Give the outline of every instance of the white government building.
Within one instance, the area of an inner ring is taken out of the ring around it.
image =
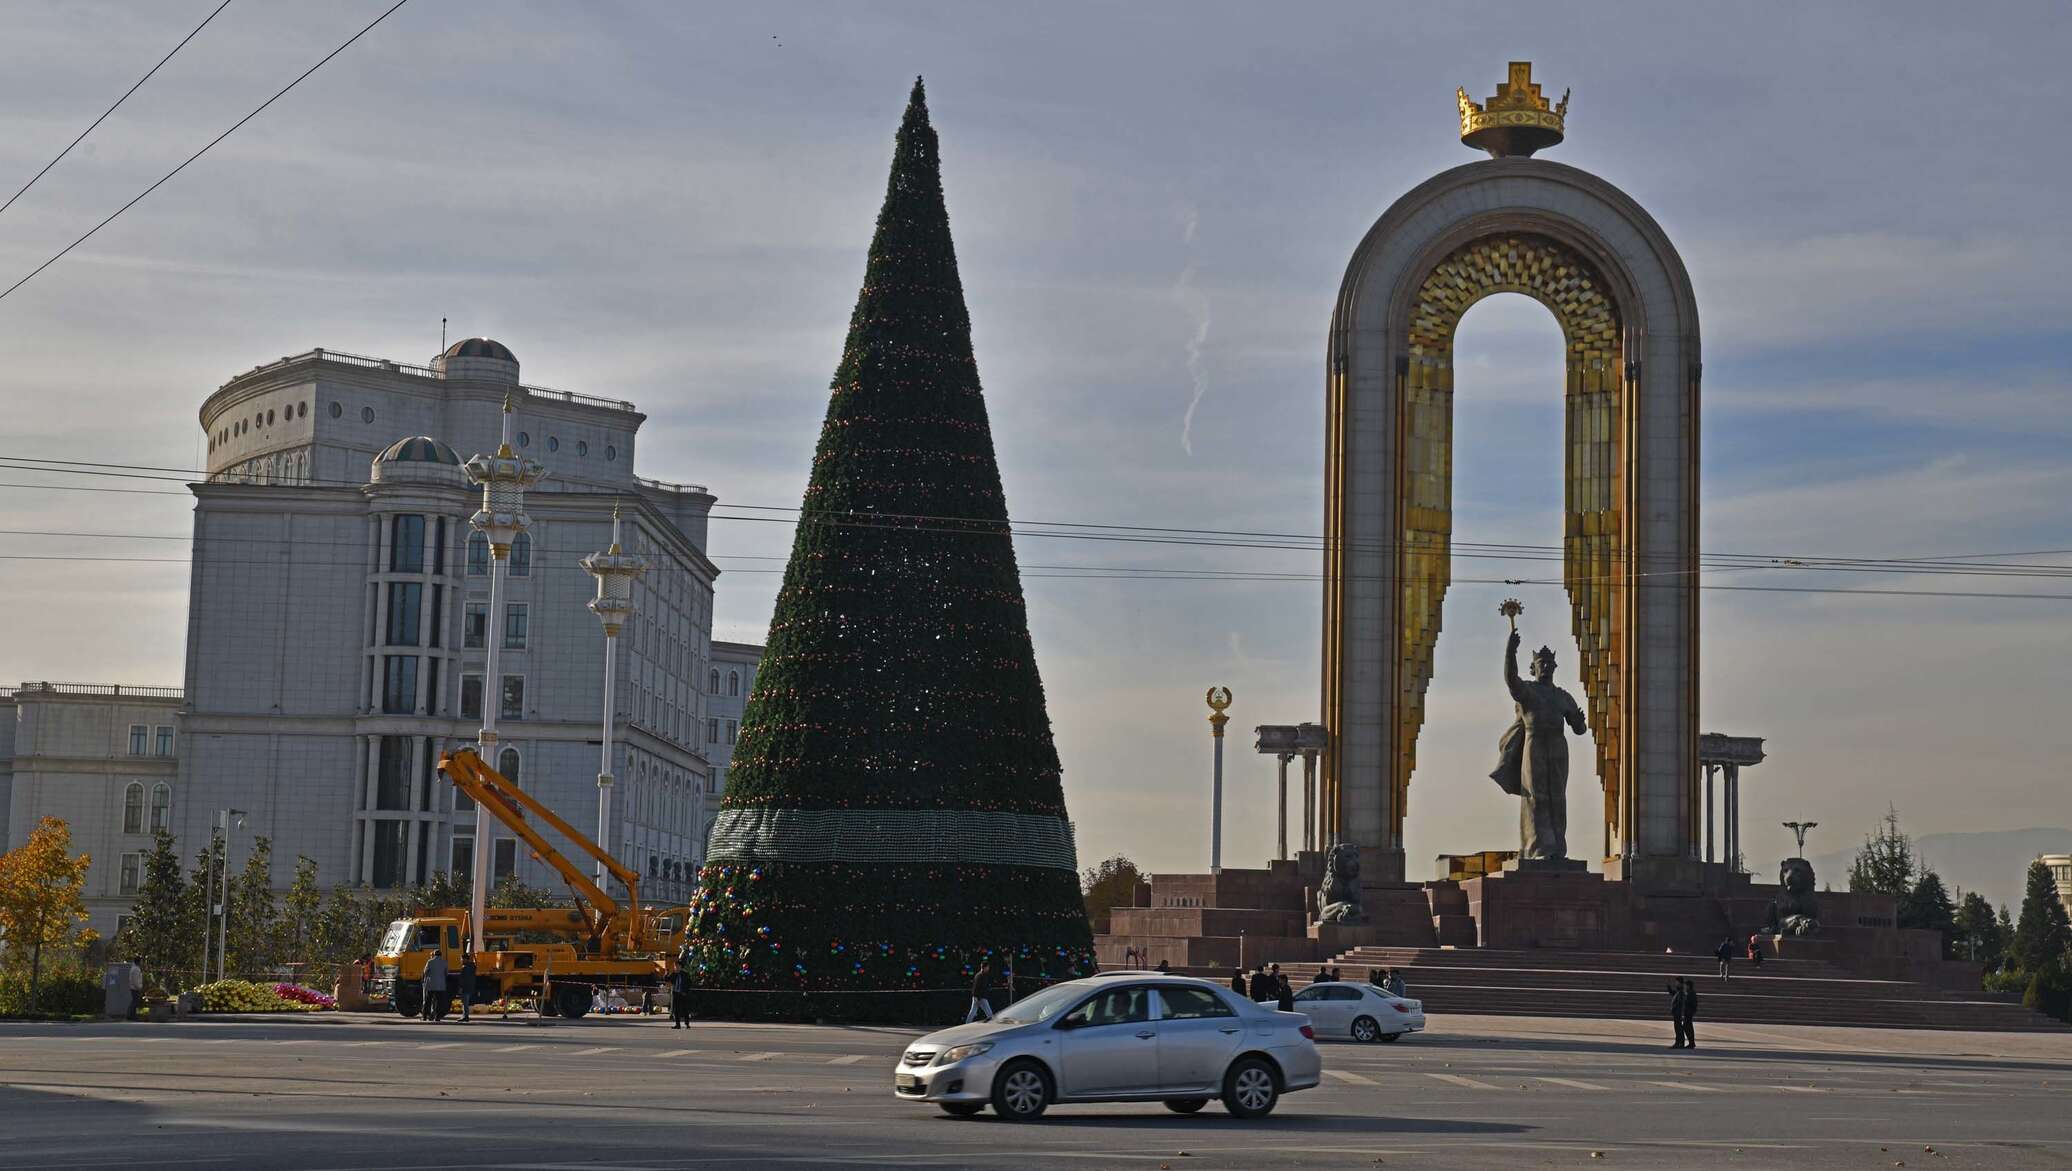
[[[69,793],[44,770],[23,784],[26,716],[19,716],[5,838],[16,844],[46,811],[72,820],[76,845],[96,853],[90,882],[98,928],[110,932],[153,822],[168,824],[190,864],[223,809],[244,811],[231,848],[236,866],[255,835],[272,839],[275,884],[286,885],[299,854],[315,859],[322,884],[395,889],[441,871],[467,872],[480,851],[496,873],[559,891],[561,882],[501,826],[484,848],[474,841],[472,805],[435,774],[439,753],[475,738],[483,702],[498,704],[500,768],[586,833],[596,825],[604,637],[587,605],[595,586],[577,560],[610,544],[614,506],[623,512],[624,548],[649,560],[617,653],[613,853],[646,877],[642,893],[657,900],[689,897],[760,647],[711,642],[715,568],[706,551],[710,492],[635,475],[636,434],[645,417],[630,403],[519,384],[517,357],[495,340],[455,342],[427,368],[316,349],[232,377],[201,406],[209,478],[197,484],[184,688],[175,719],[147,718],[147,726],[177,725],[154,767],[171,775],[163,811],[148,780],[143,821],[124,820],[127,764]],[[466,456],[496,449],[506,398],[515,408],[517,448],[548,471],[525,498],[532,528],[513,546],[499,615],[488,613],[488,548],[466,523],[481,499],[460,468]],[[123,758],[129,717],[105,716],[80,746],[87,757]],[[498,680],[484,679],[487,639],[502,641]]]

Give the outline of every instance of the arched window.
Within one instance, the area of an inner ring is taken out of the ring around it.
[[[708,693],[715,696],[719,695],[720,683],[719,673],[715,667],[709,673],[709,682]]]
[[[123,832],[130,834],[138,834],[143,832],[144,820],[144,788],[141,783],[131,782],[124,791]]]
[[[517,784],[520,777],[521,761],[519,751],[513,747],[505,747],[499,754],[497,771],[508,780]]]
[[[149,826],[152,832],[169,831],[170,786],[164,783],[160,783],[154,786],[151,795]]]
[[[728,687],[727,694],[731,697],[738,697],[740,693],[740,675],[738,671],[729,671],[728,676]]]
[[[479,532],[471,532],[467,542],[467,575],[487,575],[489,571],[490,553],[486,536]]]
[[[511,546],[509,556],[509,575],[516,577],[529,576],[532,557],[532,544],[528,534],[520,532],[516,536]]]

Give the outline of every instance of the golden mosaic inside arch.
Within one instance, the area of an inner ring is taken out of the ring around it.
[[[1570,600],[1609,834],[1618,833],[1621,732],[1616,701],[1626,639],[1625,607],[1618,581],[1628,545],[1620,503],[1624,495],[1622,444],[1626,397],[1619,314],[1602,277],[1576,252],[1551,238],[1519,234],[1483,238],[1462,246],[1435,265],[1419,289],[1409,320],[1409,361],[1401,373],[1403,413],[1400,570],[1403,636],[1397,674],[1400,763],[1396,770],[1399,835],[1441,620],[1441,602],[1450,583],[1453,363],[1455,331],[1465,310],[1491,293],[1517,292],[1537,299],[1554,313],[1565,339],[1566,395],[1564,580]]]

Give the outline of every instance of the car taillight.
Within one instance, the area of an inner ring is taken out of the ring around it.
[[[1392,1007],[1400,1013],[1408,1013],[1410,1010],[1408,1004],[1401,1002],[1393,1002]]]
[[[1307,1039],[1314,1040],[1315,1036],[1312,1026],[1306,1023],[1299,1027],[1300,1033]]]

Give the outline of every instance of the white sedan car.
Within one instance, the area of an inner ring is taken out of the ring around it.
[[[932,1103],[953,1116],[969,1117],[990,1106],[1000,1118],[1017,1121],[1036,1118],[1052,1103],[1158,1101],[1179,1114],[1193,1114],[1217,1098],[1233,1116],[1255,1118],[1271,1112],[1282,1094],[1318,1086],[1322,1068],[1307,1019],[1241,998],[1210,981],[1146,971],[1126,971],[1055,984],[1003,1009],[993,1019],[938,1031],[910,1043],[894,1072],[894,1091],[901,1099]]]
[[[1338,981],[1313,984],[1295,994],[1295,1010],[1308,1016],[1318,1037],[1348,1038],[1365,1043],[1395,1041],[1404,1034],[1423,1030],[1427,1025],[1421,1001],[1393,996],[1372,984]]]

